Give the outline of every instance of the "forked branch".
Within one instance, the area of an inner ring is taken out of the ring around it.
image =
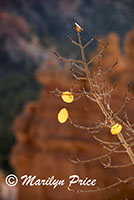
[[[104,149],[108,151],[106,154],[93,158],[86,160],[81,160],[77,158],[76,160],[71,160],[71,162],[76,163],[87,163],[95,161],[100,161],[105,168],[120,168],[128,167],[134,164],[134,153],[132,149],[134,142],[130,141],[134,139],[134,132],[133,128],[134,124],[131,124],[126,113],[125,114],[125,121],[121,119],[118,115],[124,110],[129,100],[131,100],[130,94],[130,90],[128,90],[126,97],[123,103],[120,107],[115,113],[110,106],[111,94],[115,88],[115,84],[112,89],[107,87],[105,81],[104,76],[110,73],[117,64],[117,61],[107,70],[103,72],[100,66],[100,62],[98,65],[98,72],[91,75],[89,68],[89,66],[93,61],[99,57],[101,57],[104,51],[108,44],[107,42],[98,53],[98,54],[89,60],[86,59],[85,52],[85,48],[89,46],[94,40],[94,37],[83,46],[80,33],[82,30],[81,26],[75,29],[78,37],[78,42],[75,42],[69,35],[69,40],[75,45],[79,47],[81,52],[81,60],[66,59],[62,57],[55,52],[55,54],[58,58],[64,62],[72,63],[77,70],[77,74],[72,68],[71,70],[73,77],[78,81],[87,81],[90,89],[87,92],[85,88],[81,89],[83,90],[79,93],[79,97],[85,96],[97,104],[104,116],[104,122],[100,122],[100,121],[96,123],[92,126],[84,126],[79,124],[75,124],[69,116],[70,123],[76,128],[79,128],[85,130],[90,133],[98,133],[101,129],[105,127],[109,129],[110,128],[119,123],[124,128],[116,134],[119,142],[110,142],[102,140],[94,136],[94,140],[95,139],[102,145]],[[110,155],[114,153],[126,153],[129,157],[131,162],[126,164],[118,165],[112,165],[112,160]],[[130,181],[134,180],[134,177],[130,177],[122,180],[120,179],[115,183],[109,186],[103,188],[99,188],[95,190],[87,190],[85,191],[77,189],[70,189],[70,191],[85,192],[92,193],[109,189],[118,185],[122,183],[127,183]],[[105,158],[109,159],[106,164],[103,160]],[[129,138],[127,140],[124,134],[127,133]],[[119,149],[120,147],[124,147],[124,151]],[[78,93],[73,93],[76,94]]]

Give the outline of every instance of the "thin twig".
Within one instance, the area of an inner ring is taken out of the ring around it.
[[[72,40],[72,39],[68,34],[68,38],[71,42],[72,43],[77,46],[80,46],[79,43],[75,42],[77,41]]]
[[[129,178],[121,179],[117,178],[118,181],[108,186],[100,188],[98,188],[95,190],[81,190],[76,188],[74,189],[70,189],[69,187],[69,191],[72,192],[74,192],[81,193],[79,192],[84,193],[94,193],[108,190],[115,187],[116,186],[120,185],[121,183],[128,184],[129,182],[134,180],[134,177],[127,177]]]
[[[60,60],[64,62],[66,62],[70,63],[68,62],[73,63],[79,63],[83,64],[84,63],[80,60],[66,59],[62,57],[58,54],[55,52],[54,53]]]

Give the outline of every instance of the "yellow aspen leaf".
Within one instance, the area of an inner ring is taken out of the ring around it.
[[[68,185],[67,190],[70,191],[71,191]]]
[[[122,129],[122,125],[121,125],[117,123],[114,125],[113,125],[110,131],[112,135],[113,134],[114,135],[120,133]]]
[[[65,123],[67,120],[69,116],[68,112],[66,108],[64,108],[60,110],[58,114],[58,121],[61,123]]]
[[[62,93],[62,97],[61,95],[63,101],[67,103],[72,103],[74,101],[74,97],[72,93],[68,91],[66,91]]]

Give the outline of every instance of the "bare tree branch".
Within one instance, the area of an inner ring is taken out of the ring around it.
[[[102,127],[103,129],[103,123],[100,123],[100,122],[93,125],[94,126],[88,127],[90,126],[85,126],[77,124],[74,123],[70,117],[69,116],[69,120],[72,125],[76,128],[82,129],[85,130],[90,133],[97,133]]]
[[[79,43],[75,42],[77,41],[72,40],[72,39],[68,34],[68,38],[71,42],[72,43],[77,46],[80,46]]]
[[[91,38],[91,40],[86,43],[83,47],[84,49],[92,43],[95,39],[96,38]]]
[[[70,63],[68,62],[73,63],[79,63],[83,64],[84,63],[80,60],[66,59],[62,57],[55,52],[54,53],[60,60],[64,62],[66,62]]]
[[[116,186],[120,185],[121,183],[125,184],[129,184],[129,182],[134,180],[134,177],[127,177],[129,178],[121,179],[117,178],[118,181],[108,186],[100,188],[98,188],[95,190],[82,190],[75,188],[76,189],[71,189],[68,191],[73,192],[74,192],[81,193],[79,192],[84,193],[92,193],[104,191],[108,190],[115,187]]]
[[[103,53],[108,44],[109,43],[106,43],[103,48],[99,51],[99,53],[90,60],[89,60],[87,64],[89,65],[90,64],[97,58],[100,57],[102,57],[102,53]]]
[[[107,74],[112,72],[113,68],[117,65],[118,61],[116,61],[109,69],[102,73],[102,75],[107,75]]]
[[[79,124],[75,124],[69,116],[69,122],[75,127],[86,131],[92,134],[98,133],[104,127],[109,129],[118,123],[123,127],[122,132],[117,132],[116,136],[119,142],[105,141],[97,137],[94,134],[93,138],[102,145],[103,149],[109,152],[102,155],[89,159],[85,160],[81,160],[78,158],[75,160],[70,160],[71,162],[76,163],[82,163],[80,164],[88,163],[96,161],[100,161],[105,168],[123,168],[128,167],[134,164],[134,152],[132,147],[134,146],[134,132],[133,128],[134,124],[131,124],[126,113],[125,114],[125,120],[122,120],[118,115],[125,109],[127,104],[130,99],[131,101],[130,94],[130,86],[128,89],[124,102],[116,112],[113,111],[110,105],[111,95],[114,90],[116,85],[114,84],[113,88],[106,87],[105,75],[106,75],[112,72],[113,68],[117,65],[117,61],[105,71],[102,71],[100,63],[98,63],[98,71],[91,74],[89,68],[89,66],[96,58],[101,57],[104,51],[108,44],[107,42],[95,56],[88,61],[86,59],[85,52],[85,48],[89,46],[95,39],[94,37],[83,46],[80,33],[83,29],[81,27],[79,28],[74,27],[77,33],[78,38],[78,42],[73,41],[69,35],[69,40],[75,45],[79,47],[81,52],[81,60],[65,59],[56,53],[55,54],[58,58],[64,62],[68,62],[73,64],[78,71],[71,70],[73,77],[78,81],[86,81],[89,87],[87,92],[84,87],[81,92],[77,93],[77,92],[73,94],[79,98],[83,96],[87,97],[89,99],[97,104],[100,110],[104,116],[105,121],[103,122],[98,121],[91,126],[84,126]],[[69,189],[70,191],[83,192],[87,192],[92,193],[107,190],[112,188],[122,183],[126,184],[134,180],[134,177],[129,177],[125,179],[118,179],[118,181],[108,186],[102,188],[98,188],[95,190],[89,190]],[[127,154],[131,161],[130,163],[121,164],[117,165],[112,165],[112,161],[111,156],[113,154],[120,154],[123,153]],[[104,162],[105,158],[108,160]]]

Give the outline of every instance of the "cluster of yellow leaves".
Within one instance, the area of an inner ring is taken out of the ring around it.
[[[58,116],[58,121],[61,123],[65,123],[67,120],[69,116],[69,114],[66,108],[63,108],[59,111]],[[68,91],[66,91],[62,93],[61,97],[64,102],[68,103],[72,103],[74,101],[74,97],[72,93]]]
[[[58,116],[58,121],[61,123],[65,123],[67,120],[69,116],[68,110],[65,108],[63,108],[59,111]],[[72,93],[68,91],[66,91],[62,93],[61,97],[64,102],[68,103],[72,103],[74,101],[74,97]],[[122,125],[121,125],[117,123],[116,124],[112,126],[110,130],[111,134],[115,135],[121,132],[122,128]]]

